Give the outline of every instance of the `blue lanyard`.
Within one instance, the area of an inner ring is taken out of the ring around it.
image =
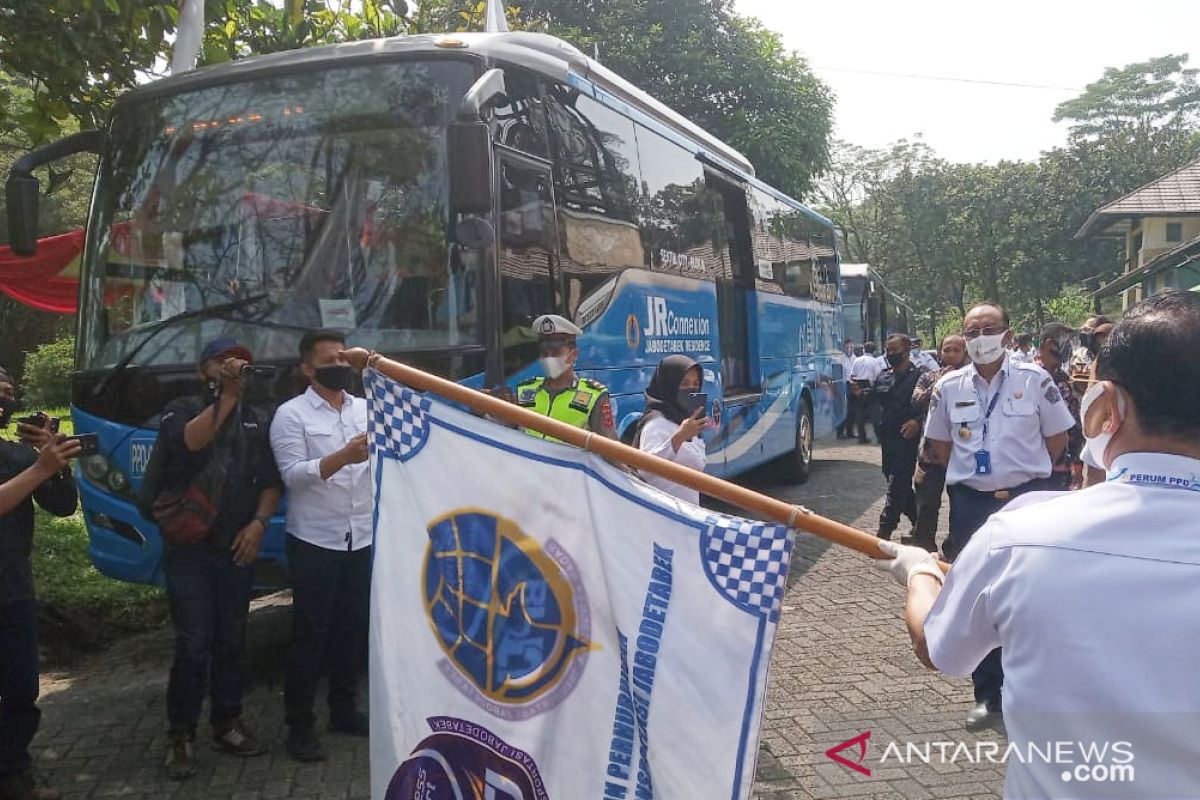
[[[1107,482],[1118,482],[1141,486],[1147,486],[1163,488],[1180,489],[1195,492],[1200,492],[1200,477],[1193,473],[1186,474],[1178,473],[1144,472],[1133,472],[1127,467],[1123,467],[1120,471],[1107,477]]]
[[[984,418],[982,446],[986,448],[990,417],[994,411],[1002,392],[1002,388],[1006,373],[1001,370],[994,394],[992,396],[990,404],[988,404]],[[974,390],[981,408],[984,404],[983,399],[979,392],[977,385]]]

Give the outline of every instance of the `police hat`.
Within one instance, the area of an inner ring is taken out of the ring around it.
[[[232,337],[220,337],[208,343],[203,350],[199,359],[200,363],[223,356],[240,358],[248,362],[253,362],[253,357],[249,349]]]
[[[581,335],[583,331],[577,326],[565,318],[555,314],[546,314],[534,319],[532,327],[539,337],[546,338],[553,336],[568,336],[573,337]]]

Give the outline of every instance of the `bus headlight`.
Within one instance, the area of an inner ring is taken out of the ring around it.
[[[85,477],[98,486],[114,494],[121,495],[127,495],[131,489],[130,479],[105,455],[97,454],[88,457],[82,461],[81,468]]]
[[[110,469],[110,462],[104,455],[96,454],[83,459],[82,464],[82,470],[85,476],[89,478],[93,483],[104,485]]]

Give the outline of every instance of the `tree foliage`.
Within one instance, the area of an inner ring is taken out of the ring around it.
[[[1080,96],[1059,106],[1056,118],[1076,121],[1066,146],[1045,152],[1037,162],[1001,162],[997,164],[952,164],[940,159],[917,140],[874,151],[841,143],[835,149],[831,170],[819,183],[815,197],[839,227],[846,259],[867,261],[881,270],[918,311],[922,331],[942,331],[949,317],[959,319],[970,303],[987,298],[1005,304],[1016,326],[1030,330],[1063,313],[1078,316],[1079,299],[1122,271],[1117,241],[1073,238],[1094,209],[1200,156],[1200,93],[1195,92],[1195,70],[1185,69],[1186,57],[1170,56],[1109,71]]]
[[[827,164],[833,98],[800,57],[786,50],[777,35],[733,11],[732,0],[532,0],[524,7],[508,9],[512,27],[558,34],[590,53],[597,47],[605,64],[746,153],[766,180],[799,197]],[[86,128],[98,124],[115,97],[140,79],[161,73],[178,20],[177,0],[145,0],[136,3],[113,0],[50,0],[17,4],[0,17],[0,69],[24,82],[32,91],[23,103],[0,103],[0,132],[20,130],[32,146],[59,135],[71,119]],[[403,0],[206,0],[202,65],[301,47],[409,33],[481,29],[485,4],[480,0],[428,0],[410,5]],[[0,102],[9,99],[0,83]]]

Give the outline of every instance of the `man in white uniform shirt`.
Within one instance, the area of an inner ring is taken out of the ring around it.
[[[873,403],[871,391],[876,380],[886,366],[886,362],[880,359],[876,353],[876,344],[872,341],[865,341],[862,347],[863,352],[855,357],[851,364],[850,376],[848,416],[852,419],[847,427],[847,433],[852,433],[856,428],[858,441],[864,444],[869,442],[865,429],[866,424],[870,421]]]
[[[1028,495],[981,527],[944,578],[930,556],[920,549],[882,542],[879,547],[897,557],[877,563],[907,588],[905,619],[919,660],[952,676],[967,674],[983,654],[1002,645],[1006,678],[1004,708],[1010,745],[1027,754],[1033,744],[1071,743],[1051,760],[1008,758],[1005,797],[1195,798],[1200,782],[1200,741],[1195,734],[1200,705],[1195,666],[1200,662],[1200,574],[1200,403],[1200,293],[1173,291],[1152,296],[1127,312],[1098,356],[1097,383],[1088,391],[1082,415],[1087,447],[1107,469],[1107,482],[1078,492]],[[1097,761],[1111,780],[1098,782]],[[1082,751],[1095,744],[1090,758]]]
[[[348,394],[355,373],[340,354],[346,338],[336,331],[319,330],[306,333],[300,344],[301,370],[311,383],[306,392],[279,407],[271,426],[271,443],[287,492],[287,552],[293,585],[293,632],[287,658],[285,693],[288,753],[301,762],[320,761],[326,757],[316,737],[313,707],[319,678],[328,676],[329,730],[360,736],[368,735],[368,717],[355,706],[368,627],[373,507],[373,492],[368,465],[366,400]]]
[[[994,304],[982,303],[969,310],[964,320],[964,335],[972,363],[943,377],[934,388],[924,432],[939,463],[947,464],[946,479],[950,504],[949,532],[942,551],[952,561],[991,514],[1001,509],[1010,499],[1025,492],[1055,488],[1050,479],[1053,466],[1067,444],[1069,431],[1076,423],[1052,378],[1036,364],[1014,363],[1008,351],[1012,336],[1005,310]],[[998,723],[1002,709],[1001,692],[1003,677],[999,650],[984,657],[973,674],[976,705],[965,720],[969,730]]]

